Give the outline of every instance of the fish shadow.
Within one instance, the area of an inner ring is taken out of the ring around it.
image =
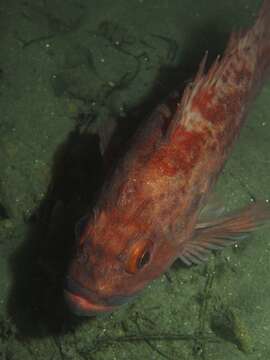
[[[44,199],[28,220],[28,233],[23,244],[12,256],[10,260],[11,268],[14,279],[8,302],[8,311],[10,316],[15,322],[20,334],[33,337],[44,336],[48,333],[62,333],[67,322],[71,323],[74,318],[67,309],[63,296],[63,284],[66,272],[74,250],[75,242],[74,228],[78,220],[89,210],[89,206],[94,200],[95,195],[103,182],[103,163],[99,148],[99,140],[97,135],[86,133],[81,133],[77,127],[69,135],[67,139],[58,149],[55,155],[52,171],[52,178]]]
[[[10,257],[10,263],[13,281],[8,302],[8,314],[15,322],[20,334],[31,337],[42,337],[52,333],[59,334],[65,332],[82,320],[73,316],[66,307],[63,295],[63,283],[75,246],[75,238],[74,231],[75,225],[81,217],[90,211],[103,184],[107,170],[100,151],[100,140],[98,135],[81,130],[80,126],[75,126],[64,143],[60,145],[55,154],[52,169],[52,177],[46,194],[43,200],[27,222],[28,231],[24,244]],[[128,121],[116,120],[117,125],[107,148],[107,153],[114,154],[109,158],[117,159],[126,151],[131,137],[138,127],[142,119],[175,88],[181,93],[185,87],[187,80],[194,76],[199,63],[206,48],[203,43],[201,49],[197,44],[198,34],[202,34],[198,28],[194,34],[194,40],[190,34],[188,41],[188,51],[183,51],[186,56],[181,55],[181,65],[169,66],[162,67],[151,91],[145,101],[127,114]],[[221,42],[225,43],[225,36],[214,32],[212,26],[202,33],[205,38],[211,33],[211,41],[212,51],[210,55],[210,62],[220,50]],[[194,44],[194,51],[191,62],[190,44]]]

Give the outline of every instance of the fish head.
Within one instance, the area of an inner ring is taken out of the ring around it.
[[[110,312],[116,309],[121,305],[130,301],[154,279],[161,275],[171,264],[175,259],[176,251],[172,242],[166,241],[166,237],[162,237],[162,231],[153,226],[142,226],[141,222],[136,222],[136,219],[116,219],[111,212],[102,212],[94,218],[90,218],[86,225],[84,230],[79,238],[76,254],[72,261],[68,273],[64,293],[71,310],[77,314],[89,316],[104,312]]]

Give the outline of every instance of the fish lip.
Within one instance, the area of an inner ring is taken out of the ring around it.
[[[112,297],[108,299],[100,299],[97,294],[90,290],[85,288],[72,278],[68,276],[65,283],[64,290],[64,296],[68,305],[72,312],[78,315],[87,315],[89,316],[97,314],[95,313],[107,312],[111,312],[120,306],[121,304],[125,303],[133,297],[129,296],[118,296]]]
[[[88,289],[87,289],[82,286],[75,280],[68,276],[66,279],[64,286],[64,296],[67,303],[71,311],[77,315],[88,316],[95,315],[96,313],[113,311],[115,307],[108,305],[104,302],[97,298],[96,294]]]
[[[110,312],[114,310],[117,306],[109,306],[92,302],[88,299],[64,289],[64,296],[69,307],[74,314],[81,316],[94,316],[99,313]]]
[[[79,283],[71,277],[67,276],[65,280],[64,287],[66,291],[79,297],[84,298],[90,302],[94,302],[95,303],[97,302],[103,304],[101,305],[105,305],[107,304],[100,299],[99,299],[96,293],[86,288]]]

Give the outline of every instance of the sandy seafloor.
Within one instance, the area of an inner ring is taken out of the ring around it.
[[[101,134],[103,144],[107,141],[113,125],[117,124],[115,142],[119,149],[156,104],[175,88],[181,89],[192,78],[205,51],[209,51],[210,60],[222,52],[231,30],[251,24],[261,2],[255,0],[201,1],[179,0],[31,0],[2,0],[0,4],[0,245],[0,359],[55,360],[79,359],[112,360],[166,359],[243,360],[270,360],[270,229],[260,229],[249,239],[242,242],[237,246],[212,255],[207,263],[189,268],[177,263],[163,276],[152,284],[132,303],[123,307],[117,312],[94,318],[78,318],[70,314],[63,303],[62,284],[74,238],[74,224],[86,211],[103,179],[102,162],[97,134]],[[216,191],[223,200],[228,211],[255,199],[270,200],[270,82],[267,82],[249,114],[247,123],[219,180]]]

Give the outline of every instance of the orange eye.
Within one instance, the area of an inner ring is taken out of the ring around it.
[[[142,269],[145,265],[149,263],[151,256],[151,245],[150,247],[148,243],[145,247],[145,244],[136,244],[132,250],[126,267],[126,271],[132,274],[133,274]]]

